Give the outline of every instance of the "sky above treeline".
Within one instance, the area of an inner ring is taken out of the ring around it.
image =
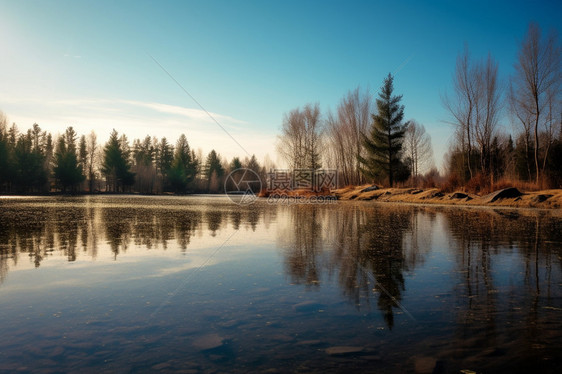
[[[207,153],[213,148],[226,158],[256,154],[261,161],[266,154],[276,161],[275,144],[285,113],[304,104],[318,102],[324,114],[337,109],[338,103],[347,92],[360,85],[375,97],[387,73],[395,74],[395,93],[402,94],[406,119],[415,119],[425,126],[432,138],[436,163],[440,167],[453,133],[440,97],[452,90],[452,77],[457,56],[467,44],[474,59],[485,58],[489,52],[499,62],[499,73],[505,84],[512,73],[520,44],[531,21],[537,22],[544,32],[560,27],[561,1],[292,1],[61,1],[0,0],[0,109],[24,131],[35,123],[55,135],[72,125],[80,135],[95,131],[100,142],[105,142],[113,128],[133,139],[150,135],[175,140],[184,132],[192,147]],[[506,115],[502,123],[506,132],[512,131]],[[219,124],[212,120],[205,111],[209,111]]]

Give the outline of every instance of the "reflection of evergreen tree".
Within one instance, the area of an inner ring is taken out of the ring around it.
[[[201,212],[197,211],[180,212],[175,217],[175,226],[174,224],[175,232],[175,236],[178,243],[181,249],[185,251],[190,242],[191,237],[199,226],[202,220]]]
[[[106,239],[109,244],[115,260],[120,251],[126,251],[130,242],[130,237],[132,230],[133,210],[122,208],[107,208],[102,210],[102,215],[105,226]]]
[[[222,222],[222,212],[213,210],[212,210],[205,212],[205,217],[209,231],[211,231],[211,236],[216,236],[216,231],[221,228],[220,227]]]
[[[260,219],[260,211],[256,209],[250,209],[247,213],[247,221],[251,227],[252,231],[255,231]]]
[[[66,256],[69,262],[75,261],[77,256],[76,251],[78,235],[78,228],[79,222],[84,220],[84,217],[79,216],[84,212],[75,209],[69,216],[69,212],[63,211],[57,212],[56,223],[57,221],[57,231],[59,234],[59,247]]]
[[[242,215],[240,211],[238,210],[232,210],[230,214],[230,219],[232,223],[232,226],[234,230],[238,230],[240,226]]]
[[[285,261],[288,273],[294,283],[299,283],[319,285],[321,271],[325,270],[332,274],[337,273],[339,282],[345,295],[359,308],[369,304],[369,300],[373,297],[373,290],[377,290],[377,303],[389,327],[393,326],[394,309],[398,308],[404,286],[404,272],[415,265],[415,261],[420,260],[420,254],[409,253],[413,251],[423,252],[411,232],[412,223],[416,218],[418,212],[410,207],[380,207],[364,209],[354,206],[338,209],[324,216],[325,207],[313,206],[299,206],[292,210],[290,229],[280,233],[285,248]],[[330,246],[329,261],[324,261],[322,247]],[[407,238],[409,245],[404,247]]]
[[[404,289],[404,280],[403,273],[406,269],[403,246],[404,235],[411,222],[411,210],[389,209],[380,208],[367,214],[366,222],[360,229],[366,237],[365,245],[360,252],[358,261],[367,271],[371,271],[376,282],[374,288],[379,292],[378,307],[382,312],[389,328],[393,328],[394,320],[393,309],[398,307],[398,303],[401,299],[401,294]]]

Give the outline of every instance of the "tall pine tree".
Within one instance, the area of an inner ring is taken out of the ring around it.
[[[76,133],[72,127],[68,127],[64,135],[60,136],[58,140],[53,162],[54,162],[53,170],[54,176],[62,191],[66,192],[69,187],[74,192],[76,191],[78,184],[82,182],[85,178],[83,174],[83,170],[77,155],[76,144]]]
[[[106,178],[107,187],[109,191],[119,192],[119,190],[124,191],[125,186],[131,186],[134,182],[135,174],[130,171],[131,167],[129,158],[130,152],[126,139],[123,135],[120,139],[116,130],[113,130],[108,141],[103,150],[103,160],[101,170]]]
[[[373,122],[369,136],[363,134],[363,145],[366,151],[365,157],[359,157],[362,172],[367,178],[380,181],[386,178],[390,186],[393,186],[395,181],[403,179],[408,173],[404,170],[405,166],[401,160],[401,154],[403,139],[408,123],[402,123],[404,107],[400,103],[402,96],[393,96],[393,78],[390,73],[385,80],[378,99],[376,101],[378,113],[372,115]]]
[[[175,147],[174,158],[168,172],[169,183],[175,192],[184,192],[194,179],[197,172],[197,167],[194,155],[190,150],[189,144],[185,135],[183,133],[178,140]]]

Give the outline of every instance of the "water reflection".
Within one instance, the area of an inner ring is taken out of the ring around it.
[[[289,223],[284,230],[280,230],[278,240],[285,251],[286,270],[293,282],[311,287],[317,287],[321,284],[320,274],[336,275],[344,295],[359,309],[370,309],[371,301],[375,296],[377,307],[383,314],[389,328],[394,326],[394,311],[400,308],[400,303],[404,289],[404,273],[414,269],[418,263],[423,263],[425,255],[431,250],[431,230],[427,230],[435,219],[435,213],[426,213],[416,208],[401,206],[394,206],[351,205],[341,207],[335,211],[312,206],[295,207],[287,212],[289,216]]]
[[[0,202],[0,282],[4,282],[9,271],[28,266],[44,269],[41,265],[54,260],[77,263],[82,259],[112,258],[117,264],[134,251],[159,254],[172,252],[189,253],[191,248],[211,249],[200,259],[180,262],[174,257],[165,262],[140,261],[132,267],[114,267],[113,277],[123,270],[123,279],[136,279],[130,283],[122,283],[115,299],[103,289],[96,299],[82,299],[87,307],[100,310],[96,334],[106,336],[107,325],[123,334],[114,343],[144,357],[145,346],[127,347],[137,338],[175,349],[178,354],[170,362],[189,354],[190,370],[225,372],[232,365],[243,363],[252,373],[285,367],[288,357],[300,357],[287,371],[340,371],[349,369],[370,370],[415,371],[417,355],[431,356],[431,369],[444,364],[448,373],[470,368],[486,372],[546,371],[556,366],[561,346],[562,220],[555,212],[449,208],[363,203],[282,206],[261,203],[243,208],[217,199],[107,198],[27,202]],[[219,246],[205,244],[205,240],[221,241],[234,230],[245,232],[236,236],[236,251],[226,262],[195,274],[186,272],[204,264]],[[200,352],[181,348],[186,338],[199,344],[219,344],[218,350]],[[326,347],[351,346],[357,352],[346,356],[326,357]],[[153,314],[162,296],[172,291],[175,296],[146,327],[147,315]],[[111,308],[126,310],[125,317],[106,317]],[[92,328],[88,318],[88,327],[78,326],[75,335]],[[140,324],[129,327],[129,316]],[[147,276],[142,272],[158,266]],[[84,288],[73,297],[83,297]]]
[[[194,235],[215,237],[221,228],[231,225],[234,230],[247,229],[255,231],[260,219],[267,227],[275,214],[275,210],[266,210],[259,207],[245,207],[238,209],[198,205],[178,209],[177,205],[168,203],[161,206],[149,205],[145,207],[141,201],[117,199],[119,204],[110,198],[94,200],[95,204],[91,204],[91,198],[73,199],[70,204],[61,199],[61,204],[42,204],[43,200],[22,204],[3,200],[0,215],[0,284],[4,279],[10,267],[17,267],[22,257],[27,255],[37,268],[49,256],[63,256],[70,262],[76,261],[79,256],[93,259],[97,258],[100,245],[109,248],[115,261],[132,246],[166,250],[172,240],[183,252],[187,249]]]
[[[515,356],[527,357],[530,352],[540,353],[541,360],[552,360],[558,356],[560,335],[551,333],[552,313],[560,308],[560,269],[562,254],[562,221],[551,217],[546,212],[538,212],[525,216],[512,212],[498,210],[491,212],[454,210],[448,213],[448,229],[451,233],[450,240],[455,253],[455,265],[458,281],[454,289],[458,311],[457,318],[457,336],[455,349],[474,352],[473,360],[485,360],[486,355],[496,358],[494,364],[519,370],[533,371],[544,365],[544,361],[513,360],[513,356],[506,354],[509,349]],[[483,368],[493,369],[491,364]]]

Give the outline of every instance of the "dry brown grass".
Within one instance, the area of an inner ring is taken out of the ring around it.
[[[450,174],[447,178],[444,183],[443,183],[439,186],[442,192],[453,192],[457,190],[462,189],[461,187],[462,183],[458,175],[454,174]]]
[[[324,188],[319,191],[314,191],[306,189],[300,189],[284,190],[278,189],[271,191],[266,189],[262,189],[257,197],[268,197],[274,195],[294,197],[298,196],[300,197],[323,196],[333,195],[329,188]]]
[[[541,189],[537,183],[533,182],[527,182],[518,180],[514,180],[506,178],[503,178],[493,184],[494,190],[498,190],[510,187],[514,187],[522,191],[538,191]]]
[[[463,191],[469,195],[465,198],[460,198],[454,195],[453,191],[446,193],[441,189],[435,188],[431,189],[397,188],[383,188],[372,191],[364,192],[360,192],[369,185],[353,187],[348,187],[333,191],[339,200],[375,200],[379,202],[407,203],[422,204],[439,204],[465,206],[495,206],[529,208],[554,209],[559,211],[562,206],[562,189],[557,189],[534,191],[522,188],[521,187],[525,185],[514,185],[506,182],[499,184],[495,184],[496,190],[502,189],[508,187],[515,187],[524,193],[522,196],[514,198],[505,198],[496,200],[492,203],[487,196],[488,190],[480,189],[481,195],[474,194],[466,191]]]

